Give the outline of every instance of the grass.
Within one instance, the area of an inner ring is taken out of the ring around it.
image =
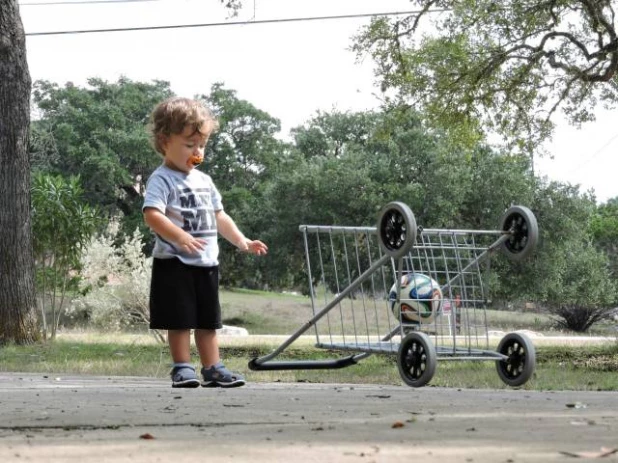
[[[247,328],[250,334],[260,335],[278,334],[291,335],[313,316],[313,308],[317,312],[327,305],[330,299],[316,296],[315,307],[312,307],[311,299],[305,296],[248,290],[221,290],[221,302],[224,324]],[[557,330],[551,316],[541,313],[498,310],[488,309],[484,311],[470,312],[470,318],[477,317],[477,322],[483,329],[508,332],[519,330],[531,330],[549,335],[565,334]],[[359,322],[358,315],[354,321],[351,313],[366,313],[373,314],[374,308],[372,299],[367,306],[362,306],[362,301],[345,299],[340,306],[333,308],[328,314],[331,319],[331,328],[337,332],[352,325]],[[609,336],[616,336],[615,326],[608,323],[597,323],[586,335],[578,335],[574,333],[566,333],[570,336],[588,337],[592,335]],[[377,309],[380,313],[378,317],[382,327],[387,326],[386,319],[391,317],[383,301],[383,307],[378,304]],[[317,324],[325,324],[326,317]],[[306,333],[313,335],[314,331]],[[485,322],[484,315],[488,318]],[[378,334],[384,334],[381,330]]]
[[[252,334],[291,334],[312,316],[310,298],[291,294],[269,293],[260,291],[240,290],[231,291],[227,290],[220,293],[222,311],[224,324],[229,325],[244,327]]]
[[[221,295],[224,323],[246,327],[251,334],[268,336],[232,337],[220,336],[221,353],[228,367],[245,374],[248,380],[254,382],[295,382],[377,384],[403,384],[397,368],[395,355],[373,355],[350,367],[333,370],[251,371],[248,366],[248,360],[270,353],[311,317],[311,303],[308,298],[290,294],[277,294],[254,291],[222,291]],[[84,330],[63,330],[55,341],[26,346],[9,345],[0,348],[0,371],[34,372],[52,376],[80,374],[168,378],[170,359],[168,346],[157,343],[146,331],[135,333],[106,333]],[[534,339],[537,355],[537,366],[535,374],[522,388],[532,390],[618,390],[618,341],[615,337],[598,345],[576,341],[587,341],[586,336],[576,337],[567,344],[556,346],[549,336]],[[507,388],[497,374],[494,361],[445,361],[439,358],[436,373],[429,385],[462,388]],[[489,329],[508,332],[520,329],[528,329],[552,335],[550,318],[539,314],[496,311],[487,310],[487,325]],[[314,348],[315,337],[311,331],[282,352],[275,360],[317,360],[345,356],[350,354]],[[197,360],[197,353],[193,351],[193,358]]]
[[[54,342],[27,346],[6,346],[0,349],[0,371],[34,372],[52,376],[75,374],[126,376],[140,376],[167,378],[169,370],[169,351],[167,346],[152,342],[80,341],[59,339]],[[530,390],[618,390],[616,375],[618,371],[618,343],[574,348],[567,346],[543,346],[537,350],[537,368],[534,377],[522,388]],[[229,368],[244,373],[251,382],[297,382],[375,384],[403,384],[398,373],[395,355],[373,355],[355,365],[341,369],[328,370],[253,371],[248,368],[248,360],[271,352],[273,347],[265,344],[233,346],[222,344],[222,354]],[[438,360],[437,372],[430,384],[434,386],[465,388],[486,388],[503,389],[508,387],[498,378],[494,361],[465,361],[451,362]],[[278,356],[277,360],[315,360],[339,357],[343,354],[309,346],[291,347]]]

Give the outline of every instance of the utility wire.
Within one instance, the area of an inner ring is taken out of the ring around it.
[[[19,6],[42,6],[65,5],[71,5],[94,4],[112,4],[125,3],[148,2],[157,2],[162,0],[85,0],[83,1],[66,1],[44,2],[29,2],[19,3]]]
[[[618,133],[616,133],[602,146],[593,153],[593,154],[586,158],[575,167],[568,172],[572,173],[580,169],[591,161],[598,155],[611,145],[614,140],[618,139]]]
[[[342,15],[289,18],[260,20],[242,21],[235,21],[195,24],[153,26],[100,29],[62,31],[38,32],[25,33],[26,36],[69,35],[75,34],[100,33],[138,31],[189,28],[198,28],[228,26],[249,25],[314,21],[350,19],[371,17],[378,16],[394,16],[420,14],[422,10],[414,10],[410,11],[392,12]],[[451,11],[447,9],[434,9],[425,11],[429,13]],[[153,1],[151,0],[131,0],[134,1]]]

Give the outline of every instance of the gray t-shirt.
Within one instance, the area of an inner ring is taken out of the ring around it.
[[[203,238],[208,242],[200,254],[191,254],[181,251],[168,241],[157,235],[153,252],[153,256],[157,258],[167,258],[178,257],[184,264],[199,266],[217,266],[219,249],[217,239],[217,226],[214,212],[223,210],[221,197],[210,176],[196,169],[186,173],[173,170],[161,164],[148,179],[144,202],[142,210],[149,207],[155,208],[163,213],[176,225],[195,237]]]

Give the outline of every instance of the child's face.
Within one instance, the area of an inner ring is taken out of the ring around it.
[[[203,161],[205,147],[209,137],[202,134],[206,131],[195,132],[193,127],[185,127],[184,131],[180,134],[173,134],[163,140],[162,146],[165,153],[165,157],[164,161],[165,165],[172,169],[184,172],[189,172]]]

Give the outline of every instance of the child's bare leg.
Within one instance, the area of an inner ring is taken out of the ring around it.
[[[217,334],[215,330],[206,330],[196,329],[194,335],[196,344],[202,365],[208,369],[220,361],[220,358]]]
[[[191,359],[190,352],[190,330],[168,330],[168,342],[172,359],[174,363],[190,363]]]

